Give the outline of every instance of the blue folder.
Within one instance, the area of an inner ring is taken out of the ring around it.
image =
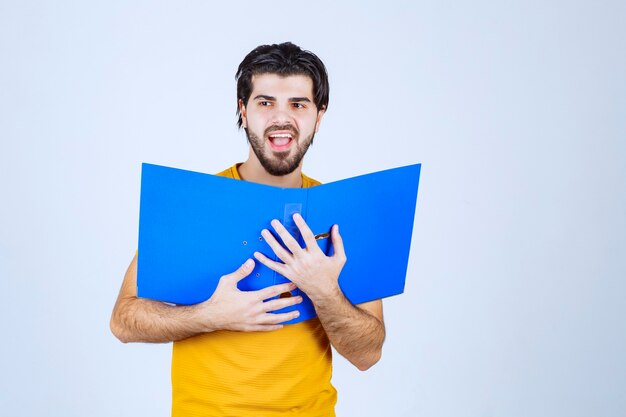
[[[315,235],[329,233],[332,225],[339,224],[348,260],[339,278],[339,284],[348,301],[357,304],[402,293],[404,289],[414,218],[421,164],[407,166],[368,174],[308,188],[280,188],[206,174],[144,163],[142,167],[140,206],[137,285],[138,296],[182,305],[195,304],[208,299],[214,291],[221,276],[233,272],[256,251],[278,260],[269,246],[261,237],[261,229],[273,230],[270,224],[272,219],[279,219],[304,248],[304,243],[292,218],[296,212],[301,214]],[[256,290],[289,280],[256,261],[253,272],[239,283],[240,290]],[[309,298],[297,289],[291,293],[303,296],[303,303],[276,312],[300,310],[300,317],[286,323],[294,323],[315,317],[315,311]],[[331,238],[323,238],[317,241],[324,253],[332,254]]]

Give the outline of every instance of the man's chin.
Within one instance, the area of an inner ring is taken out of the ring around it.
[[[262,155],[257,155],[259,161],[263,167],[270,175],[277,176],[284,176],[293,173],[298,167],[302,158],[296,160],[292,154],[291,150],[283,151],[279,152],[270,150],[268,153],[267,151]]]
[[[298,165],[283,165],[265,164],[261,163],[264,168],[270,175],[279,177],[288,175],[292,173],[297,169]]]

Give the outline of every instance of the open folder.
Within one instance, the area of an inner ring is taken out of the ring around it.
[[[327,255],[332,255],[331,237],[324,238],[334,224],[339,224],[347,257],[347,261],[339,277],[339,284],[348,301],[357,304],[402,293],[404,289],[414,218],[421,164],[412,165],[368,174],[308,188],[281,188],[145,163],[142,166],[137,277],[138,296],[183,305],[195,304],[208,299],[214,291],[221,276],[233,272],[256,251],[280,262],[260,234],[262,229],[274,230],[269,223],[274,219],[279,219],[304,248],[304,243],[292,218],[294,213],[300,213],[314,234],[323,236],[316,242]],[[256,265],[251,274],[239,283],[239,290],[256,290],[289,280],[256,261]],[[287,324],[315,318],[315,311],[309,298],[297,289],[291,294],[303,296],[303,303],[276,312],[299,310],[300,316]]]

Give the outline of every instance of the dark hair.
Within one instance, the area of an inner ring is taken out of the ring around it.
[[[328,76],[323,62],[313,53],[302,49],[298,46],[290,42],[285,43],[259,46],[250,52],[243,60],[239,66],[235,77],[237,81],[237,105],[238,127],[242,127],[242,119],[239,107],[239,99],[246,106],[252,92],[252,76],[262,74],[277,74],[281,76],[298,75],[305,75],[311,77],[313,84],[313,98],[318,111],[327,109],[329,98],[329,89]]]

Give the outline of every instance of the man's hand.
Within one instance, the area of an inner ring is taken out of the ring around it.
[[[284,246],[267,230],[262,230],[262,235],[277,256],[283,263],[272,261],[262,254],[255,251],[254,256],[262,263],[295,283],[312,301],[319,319],[335,349],[361,370],[367,370],[380,359],[385,335],[381,300],[376,300],[356,306],[352,305],[344,296],[338,284],[338,277],[346,261],[346,257],[342,240],[337,225],[333,226],[331,233],[334,255],[326,256],[319,247],[312,232],[298,213],[293,218],[307,246],[303,249],[293,237],[278,220],[273,220],[271,224],[283,242]]]
[[[195,305],[185,306],[176,306],[158,301],[137,297],[137,257],[135,255],[127,271],[111,317],[110,326],[114,335],[123,342],[145,342],[162,343],[179,340],[212,331],[223,329],[247,331],[269,331],[281,328],[281,323],[299,316],[297,311],[287,313],[275,314],[270,312],[302,302],[301,297],[290,297],[264,301],[284,292],[293,290],[295,286],[291,283],[272,286],[261,290],[247,292],[237,289],[237,282],[251,273],[255,263],[251,258],[235,272],[221,277],[215,292],[209,300]]]
[[[337,225],[332,226],[331,234],[334,251],[333,256],[326,256],[322,251],[316,241],[313,233],[300,215],[296,213],[293,217],[307,247],[302,248],[294,238],[278,220],[273,220],[271,224],[283,242],[283,247],[266,228],[262,231],[262,235],[282,263],[271,260],[259,252],[254,253],[255,258],[266,266],[291,280],[300,289],[310,297],[314,304],[338,297],[341,293],[338,283],[338,277],[346,261],[346,257],[341,237]]]
[[[271,286],[257,291],[240,291],[237,287],[237,283],[251,273],[254,267],[253,259],[248,259],[239,269],[232,273],[221,277],[215,292],[208,300],[198,305],[198,313],[200,317],[206,314],[206,321],[209,326],[209,331],[223,329],[241,331],[269,331],[281,328],[280,323],[291,320],[299,316],[298,310],[286,313],[269,313],[277,310],[300,303],[303,298],[299,296],[274,299],[269,301],[263,301],[297,288],[293,283],[288,283]]]

